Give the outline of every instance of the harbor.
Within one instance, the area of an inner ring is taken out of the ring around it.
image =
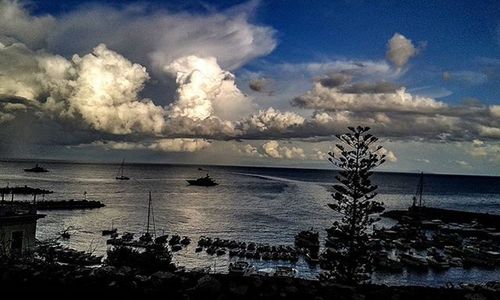
[[[329,201],[328,188],[322,180],[310,183],[315,177],[306,177],[306,182],[282,176],[282,170],[239,168],[211,168],[211,175],[220,185],[209,187],[190,186],[186,180],[206,175],[195,167],[160,166],[156,168],[126,165],[126,174],[132,179],[120,182],[114,178],[114,168],[103,168],[90,165],[82,167],[103,172],[92,178],[70,180],[72,170],[66,171],[67,165],[53,165],[50,173],[45,173],[32,182],[29,178],[10,182],[10,186],[32,186],[54,191],[37,203],[62,201],[66,198],[81,198],[82,190],[88,190],[87,201],[99,201],[106,206],[94,209],[50,210],[43,212],[46,216],[38,221],[36,238],[41,241],[57,238],[58,245],[54,251],[65,265],[69,258],[75,258],[85,264],[94,263],[98,266],[105,264],[108,249],[123,246],[143,251],[159,243],[170,253],[175,267],[186,270],[197,270],[214,274],[229,274],[234,267],[246,265],[245,272],[262,275],[280,273],[292,277],[314,280],[329,267],[324,258],[333,253],[328,247],[335,244],[334,236],[329,233],[332,217],[325,208]],[[495,234],[495,230],[478,223],[455,224],[433,218],[429,220],[422,219],[418,225],[409,218],[393,219],[384,216],[376,225],[373,246],[377,247],[376,268],[373,278],[374,283],[388,282],[392,284],[445,286],[450,282],[456,287],[463,283],[482,284],[494,280],[498,271],[495,259],[486,262],[480,260],[488,250],[493,258],[499,244],[493,239],[490,246],[470,235],[462,236],[458,232],[450,233],[457,226]],[[407,189],[399,205],[391,205],[391,197],[382,184],[383,198],[389,203],[387,213],[393,210],[406,211],[411,206],[414,189]],[[423,192],[426,203],[441,203],[433,199],[444,197]],[[66,174],[63,186],[51,177]],[[410,238],[418,231],[425,231],[425,239]],[[310,175],[323,179],[325,174],[310,171]],[[245,196],[244,190],[259,191],[253,196]],[[24,202],[32,203],[34,197],[26,194]],[[418,175],[401,182],[418,182]],[[468,249],[464,254],[458,251],[464,244]],[[385,175],[389,181],[394,181],[392,175]],[[15,201],[22,201],[23,196],[16,196]],[[148,190],[152,190],[150,204]],[[84,253],[92,253],[93,257],[89,257]]]

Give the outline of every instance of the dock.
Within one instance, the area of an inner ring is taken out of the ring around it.
[[[446,223],[459,223],[457,224],[476,222],[481,225],[488,228],[495,228],[498,232],[500,229],[500,215],[484,213],[462,211],[440,208],[428,207],[422,206],[420,207],[413,207],[407,210],[393,210],[382,213],[382,216],[399,221],[410,218],[417,218],[422,221],[425,220],[431,220],[438,219]]]

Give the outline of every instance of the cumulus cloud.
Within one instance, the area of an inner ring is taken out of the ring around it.
[[[210,147],[211,143],[207,140],[201,139],[177,138],[171,139],[158,139],[151,142],[140,142],[118,141],[97,141],[87,144],[81,144],[72,147],[80,148],[91,147],[98,147],[110,150],[110,149],[117,150],[148,150],[162,152],[194,152],[203,150]]]
[[[388,42],[387,47],[387,51],[386,55],[388,60],[390,61],[395,65],[400,68],[406,65],[411,57],[417,55],[418,50],[413,44],[411,40],[406,38],[405,36],[399,33],[395,33],[392,38]]]
[[[307,108],[329,110],[369,111],[387,111],[418,112],[433,111],[440,108],[445,108],[445,104],[430,98],[416,96],[406,92],[404,88],[397,89],[391,84],[379,86],[375,84],[354,84],[341,88],[330,88],[324,87],[321,83],[315,82],[313,89],[305,94],[294,99],[292,104],[300,107]]]
[[[304,149],[300,148],[292,146],[293,147],[281,146],[276,140],[272,140],[267,142],[262,145],[263,154],[271,158],[275,158],[298,159],[305,159]]]
[[[251,116],[246,120],[242,122],[241,127],[243,132],[249,133],[260,132],[266,132],[271,134],[276,132],[281,133],[285,133],[305,123],[305,118],[295,113],[291,112],[285,112],[283,113],[273,108],[270,108],[266,110],[262,110],[258,113]]]
[[[227,71],[222,70],[214,57],[202,58],[195,56],[187,56],[176,60],[164,67],[164,71],[175,76],[177,85],[177,95],[175,103],[171,104],[170,111],[172,117],[186,117],[201,120],[214,116],[218,117],[225,120],[235,120],[246,116],[252,112],[254,108],[252,103],[237,87],[234,80],[234,75]]]
[[[163,130],[164,111],[150,100],[140,100],[137,96],[149,76],[144,67],[132,63],[122,56],[102,44],[94,48],[93,52],[82,57],[76,55],[70,60],[43,52],[33,52],[24,45],[17,43],[0,49],[0,62],[1,74],[7,75],[1,77],[0,94],[27,99],[29,104],[47,113],[52,113],[62,118],[80,119],[92,129],[117,134],[127,134],[135,132],[159,133]]]
[[[208,148],[211,144],[207,140],[201,139],[194,139],[178,138],[173,139],[162,139],[155,142],[148,146],[148,149],[165,152],[194,152],[202,150]]]
[[[246,145],[239,147],[238,150],[241,153],[248,156],[262,157],[263,155],[258,151],[257,147],[255,147],[249,144],[246,144]]]

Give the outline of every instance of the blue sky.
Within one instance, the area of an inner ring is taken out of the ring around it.
[[[426,170],[431,172],[497,174],[500,170],[500,8],[497,1],[250,1],[22,1],[0,0],[0,119],[0,157],[108,160],[124,155],[129,161],[190,162],[232,164],[266,164],[321,167],[337,133],[347,126],[359,123],[371,126],[388,147],[392,160],[385,168],[398,171]]]

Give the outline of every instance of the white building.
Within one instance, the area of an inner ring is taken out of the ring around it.
[[[37,212],[33,205],[28,204],[24,205],[20,205],[5,203],[0,204],[0,255],[18,255],[23,254],[32,249],[35,245],[36,225],[38,219],[44,217],[44,215],[37,214]]]

